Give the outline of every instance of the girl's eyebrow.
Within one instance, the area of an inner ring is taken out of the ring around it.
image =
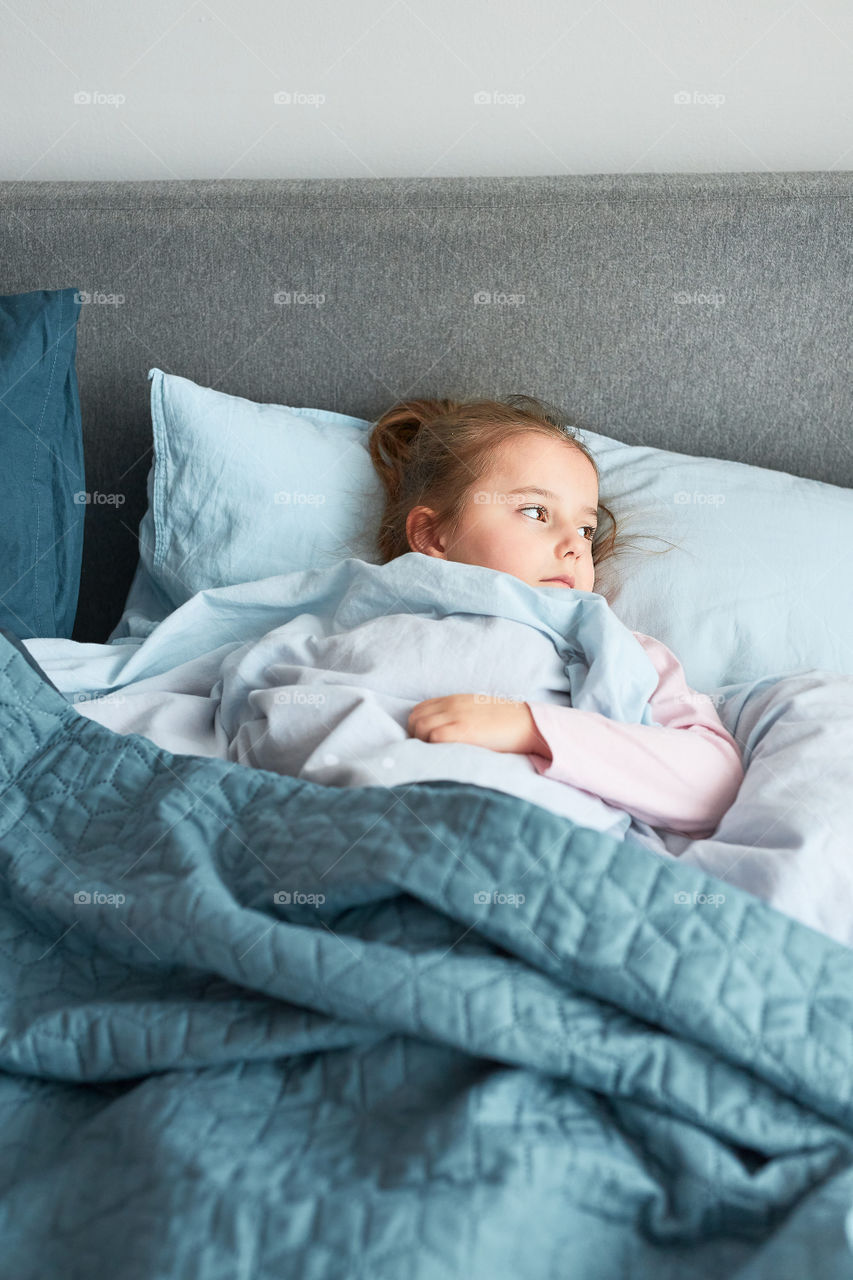
[[[556,502],[560,502],[558,496],[551,491],[546,489],[532,486],[526,486],[507,491],[506,497],[517,494],[538,494]],[[581,509],[581,514],[597,515],[597,508],[593,507],[585,507]]]

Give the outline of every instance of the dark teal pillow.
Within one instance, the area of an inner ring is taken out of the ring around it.
[[[19,637],[71,637],[79,593],[86,500],[81,418],[76,371],[77,324],[82,306],[77,289],[69,288],[0,296],[0,440],[3,444],[0,471],[0,624]]]

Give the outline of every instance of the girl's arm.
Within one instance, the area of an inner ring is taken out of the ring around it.
[[[597,713],[549,703],[527,703],[536,726],[537,744],[528,757],[541,775],[582,788],[651,825],[696,839],[711,836],[738,793],[744,774],[741,751],[718,717],[711,698],[688,687],[680,662],[663,643],[634,631],[659,672],[659,682],[649,701],[655,725],[625,724]]]

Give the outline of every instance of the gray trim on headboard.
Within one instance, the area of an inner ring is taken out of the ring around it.
[[[124,495],[124,504],[89,504],[76,640],[103,641],[118,619],[136,562],[136,538],[151,457],[148,369],[153,366],[253,400],[323,407],[373,420],[398,399],[417,395],[500,396],[526,392],[559,406],[582,426],[629,442],[734,459],[853,487],[853,402],[850,340],[853,309],[853,173],[646,174],[515,177],[0,183],[3,293],[72,286],[102,298],[82,307],[77,357],[89,492]],[[289,291],[302,299],[277,304],[275,294]]]

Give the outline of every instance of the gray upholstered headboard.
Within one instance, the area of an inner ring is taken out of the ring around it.
[[[628,441],[766,466],[853,487],[853,395],[850,340],[853,302],[853,172],[654,174],[471,178],[0,183],[3,293],[73,286],[102,299],[83,306],[77,363],[84,429],[87,490],[126,496],[123,505],[88,505],[81,591],[74,639],[102,642],[118,619],[134,568],[151,451],[147,370],[153,366],[253,400],[322,407],[374,420],[395,400],[416,395],[491,396],[526,392],[558,405],[584,427]]]

